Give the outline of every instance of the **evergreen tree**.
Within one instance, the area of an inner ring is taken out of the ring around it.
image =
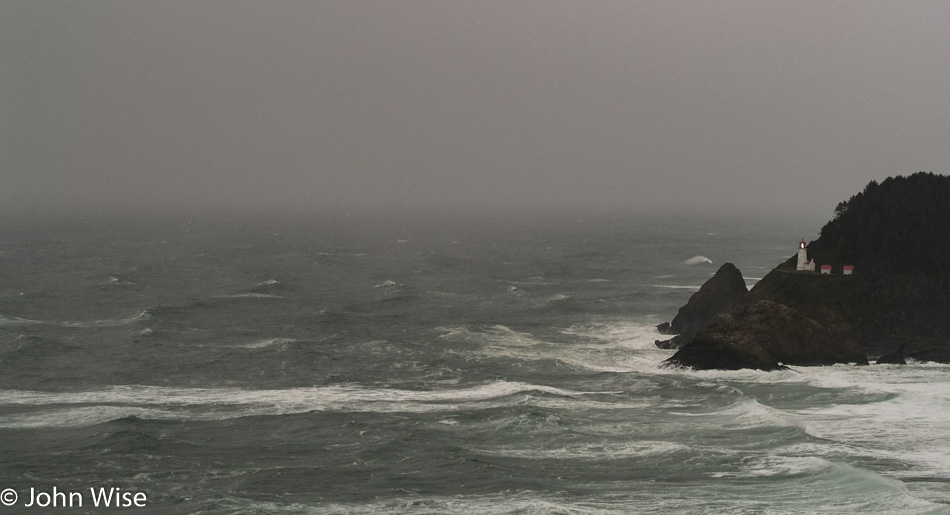
[[[950,177],[931,173],[919,172],[907,177],[900,176],[889,178],[880,183],[872,181],[862,191],[835,206],[835,217],[822,228],[820,238],[809,246],[809,252],[817,262],[839,268],[848,264],[855,265],[860,274],[870,278],[892,274],[933,276],[950,280]]]

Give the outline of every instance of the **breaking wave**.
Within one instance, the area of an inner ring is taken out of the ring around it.
[[[683,264],[689,265],[704,264],[711,264],[714,262],[707,257],[699,255],[696,255],[684,261],[683,260]]]
[[[132,415],[144,419],[216,420],[249,416],[269,416],[324,411],[399,413],[423,413],[459,410],[463,405],[468,409],[486,409],[500,406],[499,400],[522,394],[532,397],[548,395],[571,398],[604,392],[582,392],[548,386],[506,381],[495,382],[463,389],[421,391],[367,387],[351,384],[321,387],[268,390],[251,390],[232,388],[177,388],[137,385],[119,386],[93,391],[53,393],[49,392],[9,390],[0,391],[0,406],[34,407],[31,411],[0,416],[0,428],[49,427],[63,427],[91,425]],[[520,404],[523,400],[511,400]],[[35,409],[56,406],[51,409]]]
[[[147,310],[144,310],[120,319],[89,320],[87,321],[52,321],[36,320],[7,316],[0,314],[0,326],[33,325],[47,325],[74,328],[118,327],[133,324],[137,322],[150,319],[151,316]]]

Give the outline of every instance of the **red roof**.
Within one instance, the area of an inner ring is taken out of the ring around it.
[[[853,270],[854,268],[854,266],[850,265],[844,265],[843,268],[845,270]]]
[[[830,269],[832,268],[831,265],[821,265],[821,269],[823,270],[826,269]]]

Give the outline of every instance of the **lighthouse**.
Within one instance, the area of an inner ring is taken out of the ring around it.
[[[815,263],[808,259],[807,255],[806,242],[802,239],[799,244],[798,256],[797,261],[797,271],[815,271]]]

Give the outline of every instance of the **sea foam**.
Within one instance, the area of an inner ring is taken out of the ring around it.
[[[255,390],[224,388],[175,388],[139,385],[119,386],[83,392],[48,392],[9,390],[0,391],[0,406],[18,406],[17,413],[0,415],[0,428],[88,426],[132,414],[141,418],[199,420],[214,420],[259,415],[281,415],[319,411],[379,412],[387,413],[402,412],[418,413],[452,411],[463,409],[486,409],[514,403],[522,404],[524,400],[501,401],[517,394],[574,397],[605,393],[576,391],[548,386],[506,381],[496,381],[470,388],[420,391],[383,388],[371,388],[351,384],[320,387],[267,390]],[[33,407],[31,411],[21,412],[22,407]]]

